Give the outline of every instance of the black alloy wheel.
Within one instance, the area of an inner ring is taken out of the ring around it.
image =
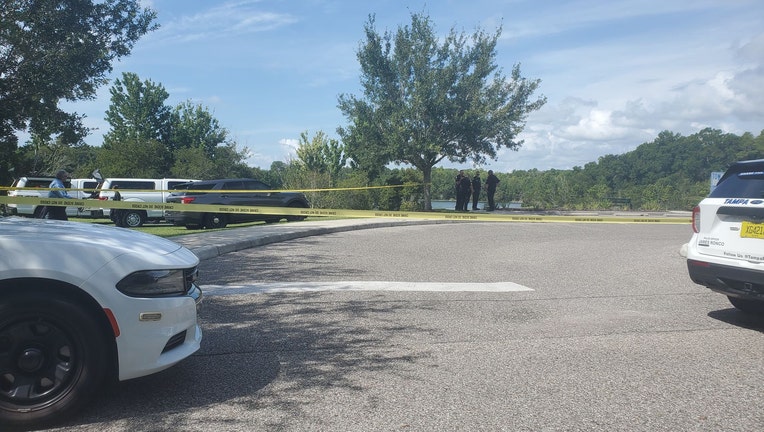
[[[28,292],[21,294],[7,294],[0,301],[0,426],[6,424],[12,427],[28,427],[44,425],[57,420],[75,410],[88,400],[103,383],[106,377],[108,358],[106,339],[99,329],[98,321],[81,307],[62,297],[49,293]]]

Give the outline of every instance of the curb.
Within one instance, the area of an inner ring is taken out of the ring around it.
[[[399,226],[455,223],[453,221],[414,219],[391,219],[387,220],[379,219],[345,219],[345,220],[298,222],[291,222],[287,224],[261,225],[223,230],[214,232],[184,235],[169,238],[173,241],[188,248],[202,261],[220,256],[224,254],[284,241],[313,236],[358,230]]]

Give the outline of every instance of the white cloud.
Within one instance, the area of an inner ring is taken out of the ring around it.
[[[240,2],[228,2],[191,15],[183,15],[162,24],[159,30],[149,35],[148,39],[154,41],[185,43],[192,42],[204,42],[259,32],[269,31],[298,22],[296,17],[290,14],[276,13],[255,7],[260,1],[242,1]]]

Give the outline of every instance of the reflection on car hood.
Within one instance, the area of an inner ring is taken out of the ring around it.
[[[9,260],[13,255],[17,258],[28,255],[40,259],[53,259],[64,256],[73,256],[83,260],[102,261],[90,263],[96,266],[121,255],[129,253],[148,257],[169,254],[181,248],[181,246],[171,241],[155,236],[127,229],[117,228],[95,224],[14,217],[1,217],[0,222],[0,261]]]

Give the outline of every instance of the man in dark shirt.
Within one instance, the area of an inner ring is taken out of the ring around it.
[[[474,176],[472,180],[472,191],[473,197],[472,202],[473,200],[472,210],[478,210],[478,205],[481,188],[481,181],[480,176],[478,171],[476,170]]]
[[[488,176],[486,180],[487,189],[488,211],[494,211],[495,209],[494,197],[497,185],[499,183],[499,179],[494,174],[492,170],[488,170]]]

